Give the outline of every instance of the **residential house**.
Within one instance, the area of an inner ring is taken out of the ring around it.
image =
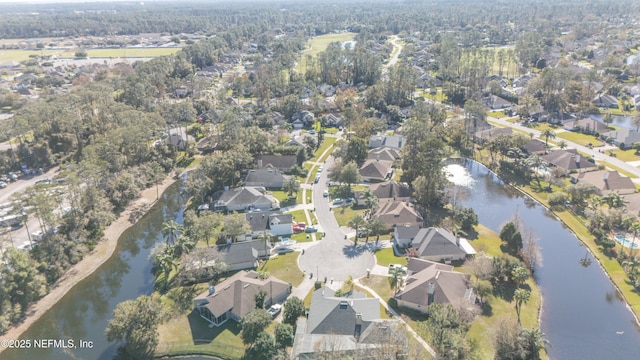
[[[454,260],[464,260],[468,254],[461,245],[462,239],[453,235],[451,232],[443,228],[438,228],[431,227],[420,229],[416,234],[410,244],[410,246],[416,249],[418,256],[422,259],[443,262],[448,262]]]
[[[289,177],[282,174],[279,170],[275,170],[271,168],[266,168],[264,169],[253,169],[249,170],[244,180],[245,186],[256,186],[263,187],[271,189],[282,189],[285,183]]]
[[[266,194],[266,189],[263,187],[241,187],[236,189],[226,190],[218,194],[217,193],[217,198],[213,203],[213,209],[219,211],[236,211],[259,210],[268,210],[279,206],[279,201],[270,195]]]
[[[607,125],[595,119],[588,117],[590,118],[574,119],[568,120],[563,122],[563,126],[565,130],[580,132],[587,134],[592,134],[597,133],[608,132],[609,130]]]
[[[261,291],[267,292],[264,301],[266,307],[276,303],[282,302],[287,298],[291,291],[291,287],[288,283],[271,276],[266,279],[260,279],[259,274],[254,271],[240,271],[217,285],[212,286],[193,300],[195,311],[204,319],[214,326],[220,326],[230,319],[240,323],[243,317],[256,308],[256,303],[255,298],[257,293]]]
[[[414,310],[422,313],[427,314],[429,305],[434,303],[459,305],[468,304],[474,304],[476,297],[470,283],[470,276],[466,274],[453,271],[452,266],[415,258],[409,258],[407,266],[407,271],[409,275],[405,281],[404,288],[394,296],[398,306]]]
[[[314,121],[314,114],[308,111],[302,111],[294,114],[293,115],[291,119],[293,128],[296,129],[300,129],[303,127],[310,126]]]
[[[576,183],[582,181],[593,185],[600,190],[601,195],[606,195],[612,192],[615,192],[622,195],[625,194],[631,194],[635,192],[635,186],[631,179],[626,176],[622,176],[619,172],[615,171],[599,170],[601,171],[595,171],[579,173],[571,175],[571,182]]]
[[[494,110],[508,109],[512,107],[513,105],[512,103],[498,96],[494,95],[491,95],[484,99],[484,101],[486,106],[491,109]]]
[[[384,181],[391,178],[393,169],[392,171],[393,162],[391,161],[380,160],[372,159],[367,159],[360,168],[359,171],[363,181],[368,182],[379,182]]]
[[[418,226],[395,226],[393,230],[394,241],[396,246],[402,248],[406,248],[410,247],[412,242],[415,238],[421,228]]]
[[[370,191],[380,200],[392,199],[395,200],[408,200],[411,198],[412,192],[408,184],[392,181],[390,182],[378,183],[370,185]]]
[[[399,135],[372,135],[369,140],[368,148],[371,148],[390,147],[390,148],[399,149],[404,145],[404,140],[403,136]]]
[[[363,293],[354,292],[348,297],[335,297],[333,290],[327,287],[314,291],[307,318],[303,317],[298,319],[292,354],[292,358],[308,360],[317,358],[317,353],[332,352],[334,358],[380,358],[375,351],[378,347],[398,346],[399,353],[406,347],[407,341],[402,323],[397,320],[381,319],[379,300],[372,298],[367,298]]]
[[[524,75],[514,80],[512,84],[512,87],[515,88],[525,87],[528,82],[532,79],[532,76],[528,75]]]
[[[592,100],[592,104],[597,107],[606,108],[618,108],[618,100],[616,97],[609,95],[605,94],[601,94],[597,96]]]
[[[532,139],[523,146],[524,150],[529,154],[542,154],[546,153],[547,149],[545,144],[546,143],[537,139]]]
[[[344,118],[339,114],[335,113],[331,113],[324,116],[323,116],[321,121],[323,127],[329,127],[338,128],[343,126],[344,124]]]
[[[266,212],[249,213],[245,214],[245,218],[249,224],[252,231],[252,237],[255,238],[264,234],[265,232],[274,236],[280,236],[291,235],[293,232],[293,218],[291,214],[283,214],[279,211],[270,211]]]
[[[588,159],[578,153],[576,149],[570,149],[566,150],[556,150],[540,157],[551,165],[563,170],[567,174],[574,172],[582,172],[595,170],[597,167],[594,162],[589,161]]]
[[[293,135],[292,134],[289,140],[289,141],[284,144],[286,146],[305,147],[305,146],[302,141],[303,141],[303,137],[297,137]]]
[[[634,194],[622,195],[626,205],[625,208],[627,214],[631,214],[637,217],[640,217],[640,193],[632,193]]]
[[[233,271],[247,269],[256,268],[258,265],[258,260],[269,257],[272,248],[269,241],[259,240],[248,240],[250,241],[231,242],[226,244],[213,246],[212,257],[218,259],[229,266],[229,271]]]
[[[284,173],[286,173],[290,171],[292,167],[298,165],[296,155],[260,155],[256,157],[257,165],[259,169],[269,168],[276,169]]]
[[[386,147],[381,147],[372,149],[368,152],[367,159],[371,159],[389,161],[394,162],[401,158],[400,152],[397,148]]]
[[[391,200],[380,204],[372,217],[373,220],[381,220],[386,224],[388,229],[392,229],[396,226],[420,226],[425,222],[415,205],[407,201],[395,200]]]
[[[601,134],[604,139],[615,144],[615,145],[625,149],[631,148],[633,145],[633,143],[640,142],[640,132],[634,129],[624,128],[619,129]]]

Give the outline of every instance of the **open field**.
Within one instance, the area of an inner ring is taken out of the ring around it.
[[[182,48],[114,48],[112,49],[96,49],[86,50],[88,57],[92,58],[131,57],[156,57],[166,55],[170,55],[180,51]],[[19,62],[24,60],[28,60],[30,55],[45,56],[55,56],[59,58],[75,58],[75,49],[67,50],[0,50],[0,62],[14,61]]]
[[[349,41],[353,40],[356,35],[355,33],[347,32],[343,33],[334,33],[326,34],[314,37],[307,41],[307,48],[301,54],[300,60],[295,67],[298,72],[303,72],[307,65],[307,56],[316,57],[320,52],[325,51],[329,44],[333,42],[342,42]]]

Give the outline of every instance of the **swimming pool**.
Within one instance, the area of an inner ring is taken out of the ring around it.
[[[640,246],[637,242],[635,243],[634,243],[621,234],[616,234],[614,237],[616,241],[624,246],[632,248],[639,248]]]

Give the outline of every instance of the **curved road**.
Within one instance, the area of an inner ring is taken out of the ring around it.
[[[304,254],[299,257],[299,267],[307,273],[314,273],[314,279],[324,280],[324,277],[338,281],[343,281],[351,275],[355,279],[366,275],[367,269],[372,269],[375,265],[375,257],[363,243],[354,247],[353,242],[345,239],[345,233],[340,228],[330,208],[329,199],[323,197],[323,191],[327,188],[328,180],[327,176],[328,170],[334,166],[334,160],[331,155],[323,166],[324,170],[320,174],[319,182],[313,186],[312,198],[320,228],[325,234],[323,240],[315,242],[305,249]]]

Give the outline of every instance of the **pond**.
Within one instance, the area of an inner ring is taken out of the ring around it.
[[[93,348],[77,349],[52,349],[6,350],[0,356],[2,360],[67,359],[112,359],[116,353],[118,345],[107,341],[105,335],[105,329],[117,304],[152,292],[155,279],[151,272],[151,263],[148,258],[151,250],[155,244],[163,240],[162,222],[173,219],[182,224],[184,199],[181,197],[178,184],[174,184],[166,191],[158,204],[142,219],[123,234],[113,256],[95,272],[74,287],[50,310],[36,322],[22,335],[20,339],[73,339],[76,345],[82,340],[93,341]]]
[[[633,315],[604,271],[573,233],[548,210],[512,187],[505,184],[484,166],[472,160],[452,159],[446,169],[452,174],[451,180],[456,184],[468,188],[468,197],[463,201],[465,206],[472,207],[478,215],[479,222],[496,232],[518,212],[526,227],[534,230],[539,240],[542,258],[541,265],[537,267],[535,275],[543,296],[542,329],[551,345],[547,350],[551,359],[638,359],[640,347],[640,334]],[[592,260],[591,266],[582,266],[580,260],[586,257]]]

